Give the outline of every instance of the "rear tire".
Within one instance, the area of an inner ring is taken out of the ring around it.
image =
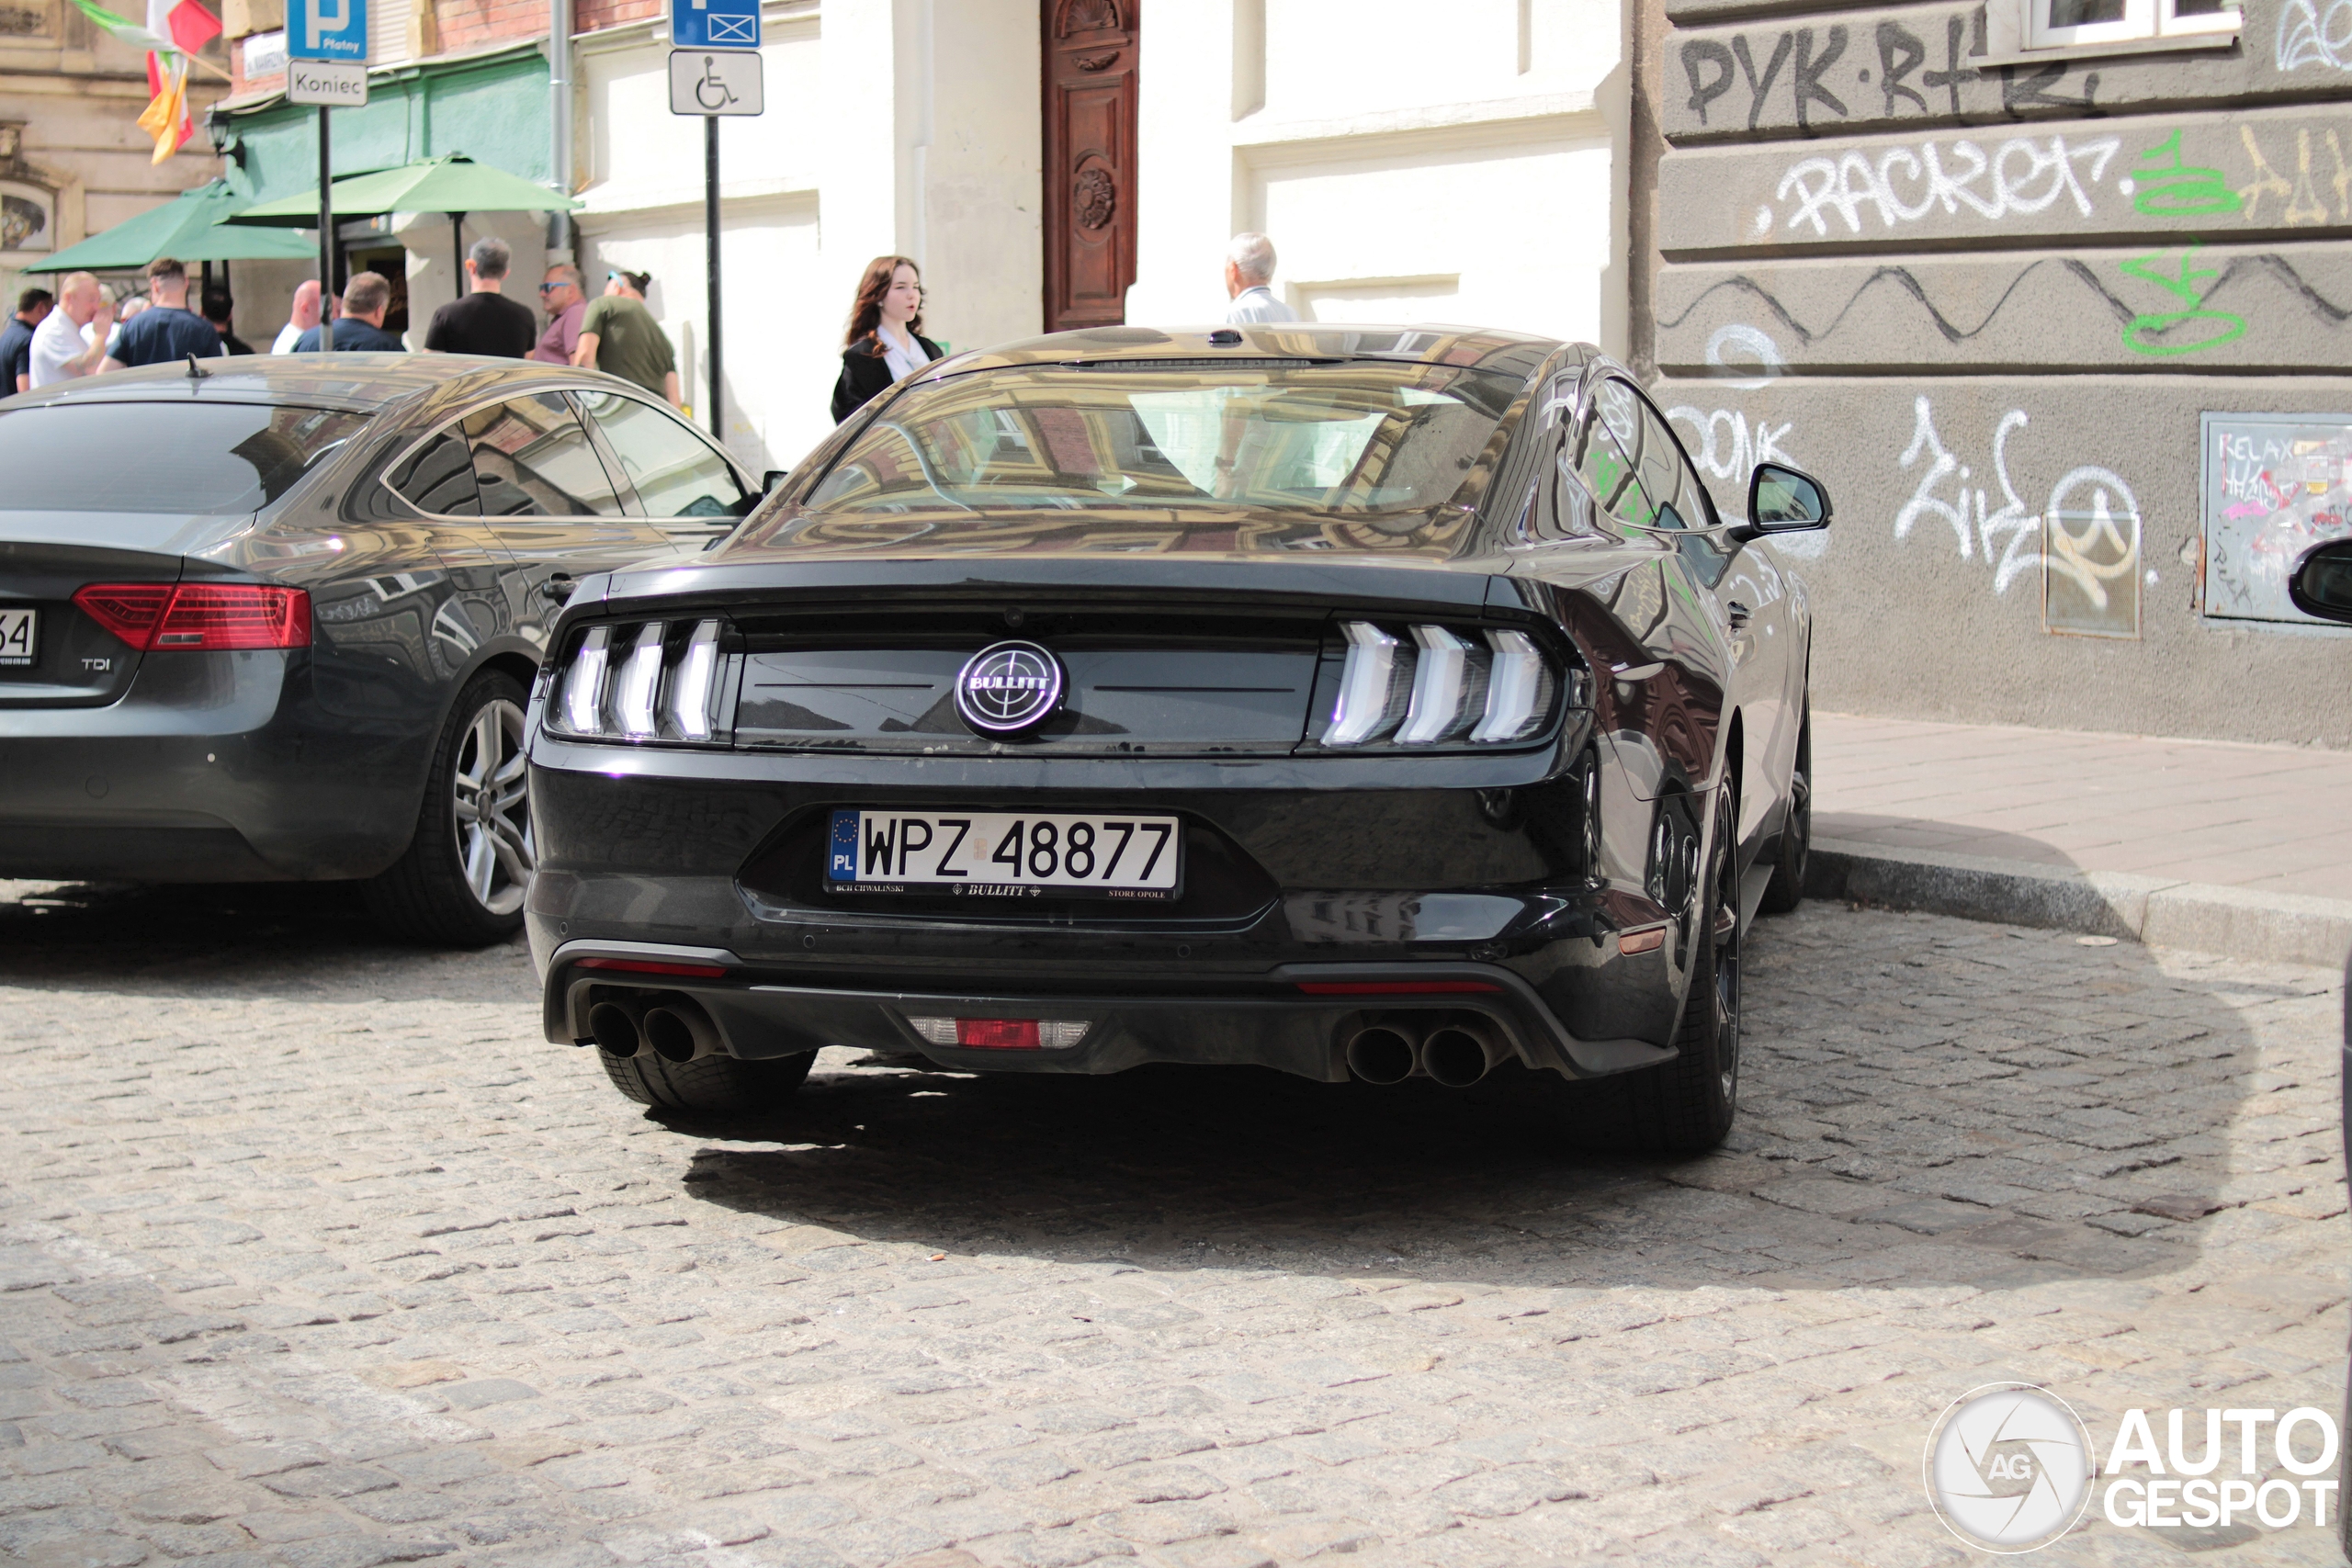
[[[1604,1122],[1621,1128],[1633,1146],[1650,1155],[1695,1155],[1715,1148],[1725,1138],[1736,1116],[1740,1063],[1740,953],[1736,845],[1736,802],[1728,784],[1717,790],[1711,859],[1700,890],[1692,937],[1698,952],[1675,1042],[1679,1057],[1661,1066],[1602,1080],[1597,1085]]]
[[[461,691],[435,751],[418,825],[401,859],[362,887],[367,908],[381,928],[393,936],[434,945],[481,947],[510,939],[521,929],[534,856],[524,774],[525,692],[511,676],[488,669],[474,676]]]
[[[792,1096],[808,1076],[815,1058],[813,1053],[752,1061],[721,1055],[676,1064],[650,1054],[620,1058],[597,1047],[596,1052],[615,1087],[628,1100],[658,1110],[723,1114],[748,1114],[768,1110]]]
[[[1801,724],[1799,741],[1789,786],[1789,811],[1781,837],[1772,876],[1758,907],[1760,913],[1777,915],[1792,912],[1802,903],[1808,872],[1812,827],[1811,815],[1812,741],[1809,699]]]

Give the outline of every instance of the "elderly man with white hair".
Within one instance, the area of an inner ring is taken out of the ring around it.
[[[1223,273],[1231,304],[1225,319],[1231,324],[1295,321],[1299,319],[1295,311],[1272,295],[1270,287],[1276,263],[1274,246],[1264,233],[1250,231],[1235,236],[1229,246]]]

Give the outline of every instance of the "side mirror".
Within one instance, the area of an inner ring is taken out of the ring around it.
[[[762,480],[761,491],[762,494],[772,493],[788,476],[789,470],[771,469],[765,471]]]
[[[1778,532],[1792,532],[1826,527],[1831,520],[1832,507],[1826,491],[1817,480],[1800,471],[1774,462],[1758,463],[1752,471],[1747,498],[1747,522],[1742,536],[1753,537]]]
[[[2290,573],[2288,582],[2289,595],[2293,605],[2308,616],[2352,624],[2352,538],[2323,544],[2305,554]]]

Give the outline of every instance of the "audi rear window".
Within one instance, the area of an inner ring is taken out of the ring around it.
[[[301,406],[189,400],[164,402],[72,402],[0,411],[0,510],[126,513],[217,515],[257,511],[287,493],[332,450],[365,427],[370,414]]]
[[[1037,508],[1125,511],[1200,507],[1352,513],[1427,513],[1453,496],[1474,468],[1521,381],[1472,368],[1404,361],[1193,362],[1171,367],[1143,361],[1089,367],[1026,367],[955,376],[910,388],[860,433],[810,496],[808,508],[821,513]]]

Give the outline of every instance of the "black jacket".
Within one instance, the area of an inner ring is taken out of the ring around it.
[[[842,351],[842,367],[831,398],[831,414],[838,424],[894,382],[877,338],[870,336]],[[935,361],[942,357],[942,350],[933,341],[916,333],[914,341],[929,360]]]

